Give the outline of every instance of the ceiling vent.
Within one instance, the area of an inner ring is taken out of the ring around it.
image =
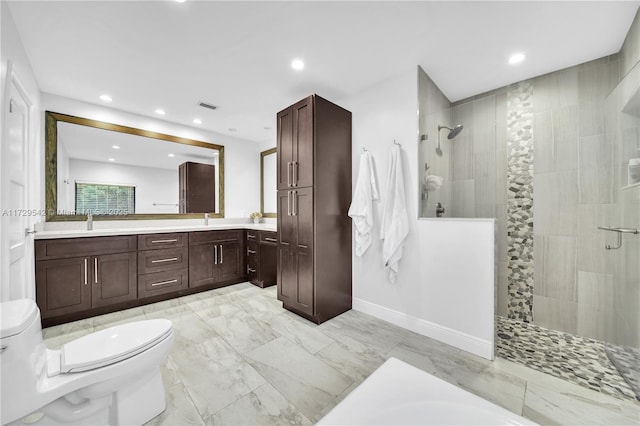
[[[213,110],[217,109],[217,106],[203,102],[199,102],[199,104],[197,104],[201,107],[206,108]]]

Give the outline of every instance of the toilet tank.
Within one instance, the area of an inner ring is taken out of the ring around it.
[[[10,420],[16,412],[21,412],[21,408],[36,391],[38,378],[46,372],[46,350],[43,340],[39,309],[32,299],[20,299],[0,303],[0,320],[1,382],[1,419],[3,424]]]

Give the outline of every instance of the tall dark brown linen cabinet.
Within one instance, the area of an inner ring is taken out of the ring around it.
[[[190,162],[186,162],[179,165],[179,213],[196,213],[215,212],[215,166],[213,165]]]
[[[352,305],[351,221],[347,214],[351,199],[351,176],[352,172],[351,149],[351,113],[344,109],[316,95],[312,95],[277,113],[277,171],[278,193],[277,217],[278,229],[278,262],[277,275],[278,297],[283,303],[283,307],[319,324],[350,309]]]

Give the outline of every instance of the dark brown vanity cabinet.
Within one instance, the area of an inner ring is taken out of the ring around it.
[[[166,234],[147,234],[138,236],[138,293],[141,298],[170,293],[188,289],[188,268],[189,264],[188,239],[188,233],[168,233]]]
[[[245,265],[244,244],[242,237],[242,231],[236,230],[228,231],[209,231],[193,232],[189,234],[189,287],[209,286],[211,288],[221,287],[235,281],[236,282],[245,276],[244,265]]]
[[[192,162],[186,162],[179,165],[179,213],[196,213],[215,212],[215,180],[216,174],[214,165],[204,164]]]
[[[262,288],[268,287],[276,284],[277,256],[277,232],[268,231],[246,230],[246,249],[247,277],[250,282]]]
[[[320,323],[350,309],[352,300],[351,279],[351,222],[347,214],[351,199],[351,113],[344,109],[316,95],[311,95],[277,114],[278,184],[278,220],[277,271],[278,297],[286,308],[315,322]]]
[[[80,312],[89,309],[112,305],[137,299],[137,288],[136,284],[137,266],[136,252],[137,246],[135,236],[117,236],[115,237],[101,237],[66,239],[39,240],[35,241],[36,267],[36,299],[43,319]]]

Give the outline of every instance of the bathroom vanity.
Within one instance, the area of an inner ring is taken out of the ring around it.
[[[260,287],[275,285],[277,232],[272,229],[245,229],[241,224],[231,228],[227,225],[217,230],[212,226],[175,231],[165,228],[130,230],[124,235],[108,235],[117,232],[110,230],[93,231],[45,232],[37,233],[35,244],[36,300],[41,312],[43,325],[48,326],[67,322],[198,292],[226,286],[249,280]]]

